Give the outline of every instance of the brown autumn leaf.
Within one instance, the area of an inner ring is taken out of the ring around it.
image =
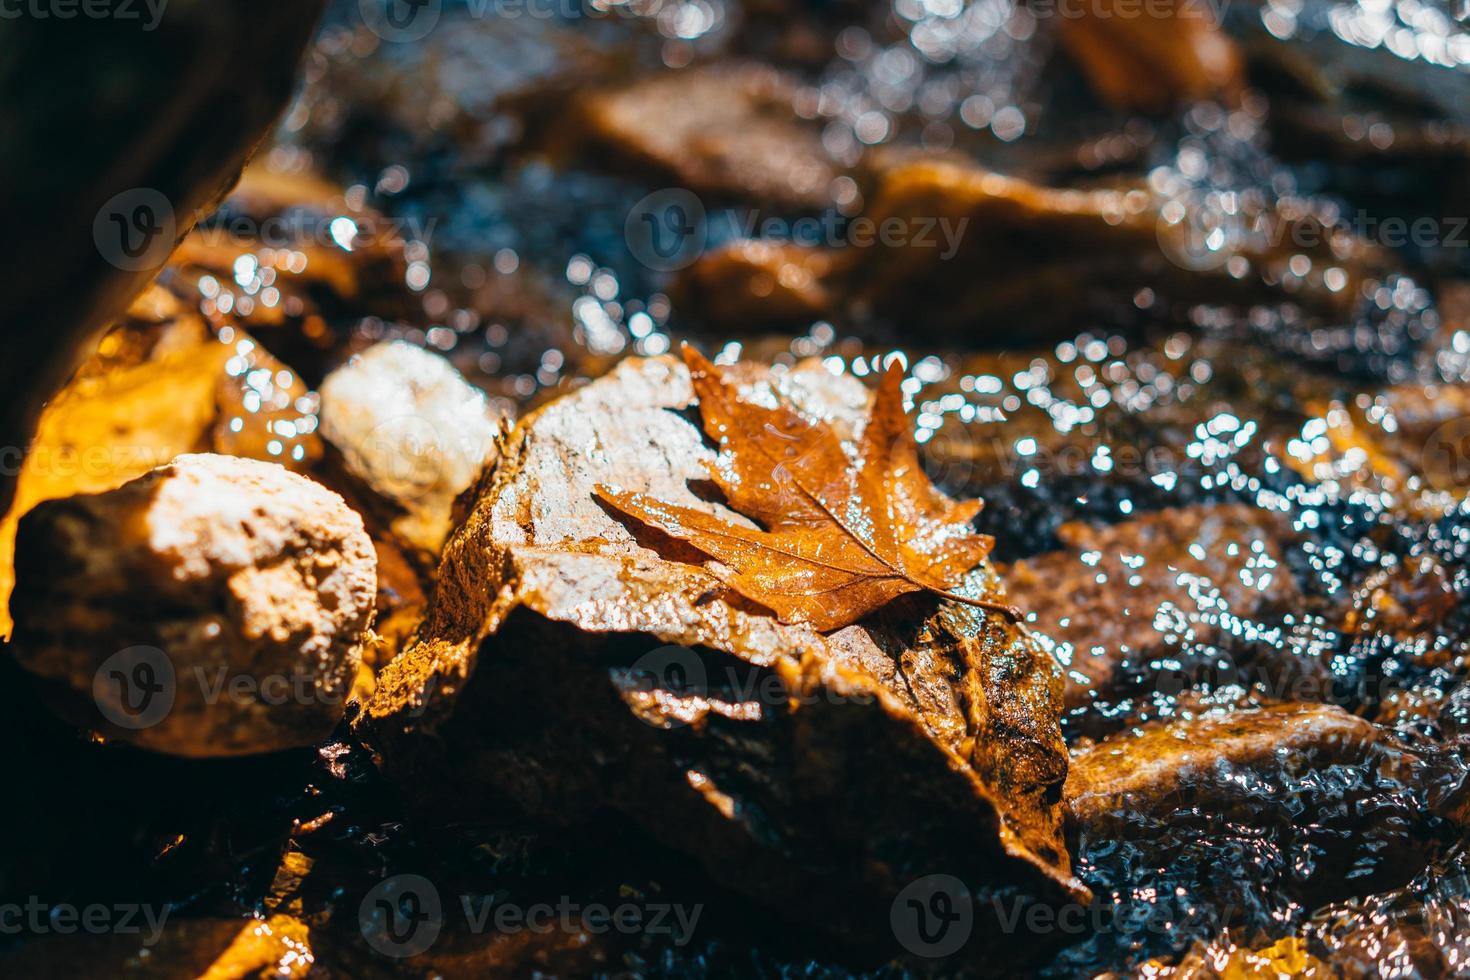
[[[692,508],[666,502],[645,494],[599,485],[596,496],[624,514],[686,542],[726,567],[716,572],[736,592],[774,611],[783,622],[807,622],[823,632],[847,626],[901,595],[923,591],[1018,618],[1012,606],[953,592],[990,551],[994,540],[973,531],[970,522],[982,506],[979,500],[953,501],[932,485],[920,466],[915,440],[902,403],[902,372],[892,365],[883,376],[868,420],[851,454],[833,427],[783,405],[769,408],[743,401],[719,368],[690,346],[683,348],[706,433],[720,445],[720,458],[710,471],[730,506],[765,529],[752,529]]]

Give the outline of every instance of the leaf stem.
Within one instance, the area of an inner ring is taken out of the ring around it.
[[[982,599],[974,598],[946,591],[940,593],[943,597],[974,607],[996,612],[1006,616],[1013,622],[1020,624],[1024,618],[1023,614],[1019,608],[1013,605]]]

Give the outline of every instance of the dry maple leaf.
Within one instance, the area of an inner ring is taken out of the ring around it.
[[[932,485],[920,466],[915,441],[902,405],[902,372],[892,365],[882,378],[870,416],[851,456],[834,428],[783,405],[770,409],[741,400],[718,368],[690,346],[683,349],[706,432],[722,451],[711,473],[730,506],[765,529],[737,525],[700,510],[663,501],[641,493],[597,486],[595,495],[620,512],[687,543],[727,567],[717,573],[734,591],[774,611],[783,622],[807,622],[823,632],[847,626],[903,594],[922,591],[1019,618],[1012,606],[951,592],[988,555],[994,540],[974,532],[970,524],[982,502],[951,500]]]

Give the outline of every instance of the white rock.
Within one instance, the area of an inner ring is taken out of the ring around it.
[[[393,525],[410,542],[429,551],[438,551],[447,533],[454,498],[471,484],[492,452],[503,418],[480,390],[469,384],[445,358],[404,341],[376,344],[328,376],[321,387],[321,430],[324,437],[341,451],[348,467],[374,490],[406,511]]]

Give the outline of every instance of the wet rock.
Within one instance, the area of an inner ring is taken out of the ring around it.
[[[417,178],[427,157],[451,149],[456,160],[469,169],[492,165],[535,138],[538,126],[563,114],[567,92],[578,86],[592,87],[618,63],[627,35],[616,28],[609,34],[583,30],[586,24],[560,17],[528,16],[506,10],[504,16],[487,16],[473,8],[449,5],[434,11],[435,28],[413,43],[386,43],[361,17],[343,17],[319,33],[303,86],[289,116],[290,128],[282,137],[305,148],[336,172],[361,167],[376,174],[392,166],[407,164]]]
[[[1457,836],[1466,819],[1466,770],[1454,755],[1429,746],[1407,747],[1367,720],[1351,715],[1334,705],[1292,703],[1149,726],[1074,749],[1064,796],[1071,824],[1084,835],[1129,834],[1156,821],[1188,827],[1193,812],[1262,829],[1301,826],[1327,851],[1302,881],[1316,889],[1333,887],[1333,877],[1395,879],[1401,884],[1421,868],[1433,850],[1437,825]]]
[[[1052,972],[1099,959],[1138,966],[1145,957],[1187,958],[1192,946],[1213,944],[1222,936],[1279,936],[1309,924],[1312,909],[1404,885],[1451,850],[1463,834],[1465,766],[1452,752],[1422,744],[1406,745],[1369,722],[1330,705],[1286,704],[1252,710],[1240,710],[1163,725],[1157,723],[1074,749],[1065,796],[1079,867],[1097,894],[1110,896],[1097,916],[1106,925],[1060,953]]]
[[[247,169],[219,209],[185,238],[171,256],[162,281],[185,302],[202,310],[216,329],[245,328],[272,353],[304,374],[307,384],[319,385],[327,370],[339,363],[357,340],[356,329],[366,315],[388,320],[412,319],[422,302],[406,283],[411,245],[404,237],[424,230],[413,223],[392,220],[366,206],[348,200],[346,190],[306,173],[273,170],[268,159]],[[290,153],[271,154],[291,162]]]
[[[1325,451],[1314,454],[1303,452],[1289,459],[1296,469],[1312,480],[1337,479],[1394,493],[1410,493],[1422,488],[1449,493],[1470,486],[1470,462],[1463,441],[1470,433],[1470,386],[1460,383],[1415,383],[1395,384],[1361,394],[1347,402],[1339,400],[1309,406],[1322,421],[1317,427],[1326,438]],[[1303,441],[1317,449],[1323,443]]]
[[[1350,203],[1364,235],[1410,252],[1422,265],[1463,276],[1468,272],[1462,221],[1470,195],[1460,177],[1470,159],[1470,82],[1461,66],[1419,54],[1420,44],[1432,50],[1438,36],[1458,37],[1454,26],[1434,27],[1407,14],[1388,11],[1379,28],[1405,40],[1397,49],[1356,43],[1355,36],[1367,19],[1359,9],[1337,14],[1331,4],[1305,6],[1284,39],[1269,30],[1264,18],[1242,17],[1231,24],[1240,31],[1251,84],[1270,99],[1269,125],[1273,152],[1294,163],[1308,163],[1323,191]]]
[[[1312,954],[1304,941],[1297,937],[1290,937],[1256,948],[1239,944],[1225,936],[1208,943],[1201,942],[1175,965],[1163,960],[1149,961],[1140,972],[1144,975],[1161,980],[1223,980],[1227,978],[1288,976],[1314,980],[1325,980],[1336,975],[1327,964]]]
[[[1096,321],[1100,311],[1120,329],[1136,330],[1173,304],[1211,303],[1240,312],[1268,302],[1288,302],[1291,315],[1255,329],[1306,359],[1312,354],[1313,326],[1337,325],[1351,313],[1359,320],[1373,313],[1362,301],[1394,267],[1386,252],[1343,229],[1324,227],[1296,205],[1278,207],[1253,198],[1216,243],[1203,227],[1212,216],[1191,200],[1174,198],[1139,180],[1083,188],[1047,186],[947,158],[907,156],[879,169],[868,208],[844,227],[845,246],[831,250],[828,272],[806,296],[828,298],[827,319],[862,324],[872,321],[931,332],[988,330],[969,339],[1013,346],[1016,338],[991,332],[1024,322],[1029,342],[1048,335],[1071,337],[1081,316]],[[730,257],[716,250],[683,272],[681,282],[692,286],[719,273]],[[1346,355],[1370,322],[1340,328],[1331,356]],[[746,290],[735,305],[753,304],[757,276],[732,279]],[[1304,257],[1310,260],[1305,278],[1290,271]],[[1382,315],[1407,319],[1403,310]]]
[[[1140,734],[1118,736],[1075,751],[1065,791],[1069,815],[1081,825],[1092,827],[1104,821],[1126,821],[1130,814],[1186,806],[1195,798],[1214,806],[1229,798],[1230,770],[1285,766],[1298,775],[1309,768],[1360,763],[1380,737],[1374,725],[1330,705],[1294,704],[1148,728]]]
[[[113,489],[186,452],[210,451],[276,461],[293,469],[304,470],[321,457],[322,447],[316,432],[315,395],[306,390],[299,377],[238,328],[215,334],[193,305],[157,285],[145,292],[99,342],[97,353],[83,362],[70,382],[52,397],[40,418],[25,459],[5,460],[7,467],[19,464],[15,500],[0,526],[0,636],[9,634],[8,598],[14,581],[12,560],[15,529],[20,518],[40,501]]]
[[[1314,911],[1304,926],[1268,945],[1242,941],[1242,930],[1233,930],[1211,940],[1198,942],[1175,966],[1161,959],[1148,963],[1140,973],[1171,980],[1207,980],[1261,975],[1362,980],[1386,976],[1436,977],[1453,975],[1466,950],[1466,913],[1464,859],[1459,857],[1428,868],[1407,886],[1360,899],[1341,900]]]
[[[1283,522],[1258,509],[1237,504],[1164,510],[1107,528],[1071,522],[1057,532],[1066,549],[1015,562],[1006,572],[1009,595],[1027,613],[1029,624],[1058,643],[1054,651],[1065,672],[1065,702],[1073,711],[1125,696],[1129,687],[1171,685],[1170,695],[1190,685],[1190,668],[1235,638],[1238,648],[1248,644],[1231,630],[1299,609],[1303,598],[1284,560]]]
[[[109,733],[163,753],[198,757],[248,754],[304,745],[326,736],[340,718],[360,661],[360,643],[371,622],[376,579],[375,558],[361,520],[332,492],[272,464],[221,456],[185,455],[115,490],[42,503],[22,520],[17,541],[14,656],[27,671],[54,684],[62,712],[83,716]]]
[[[7,354],[0,362],[0,446],[26,447],[43,404],[94,346],[102,330],[154,276],[176,241],[229,188],[289,97],[300,58],[325,4],[320,0],[270,8],[231,0],[219,3],[168,4],[115,16],[6,18],[5,45],[12,55],[0,68],[0,85],[48,92],[43,100],[10,100],[0,111],[10,150],[0,162],[0,185],[27,190],[12,197],[11,219],[32,232],[0,270],[0,323]],[[0,509],[10,506],[14,473],[0,470]],[[94,71],[74,72],[74,64],[88,64]]]
[[[598,148],[613,152],[629,166],[661,172],[681,186],[702,195],[811,209],[833,206],[835,181],[844,172],[822,147],[819,125],[801,118],[792,105],[797,96],[795,82],[766,66],[741,63],[717,63],[645,77],[625,86],[596,92],[588,97],[579,117],[586,129],[576,134]]]
[[[827,285],[834,256],[828,249],[762,241],[737,241],[712,252],[690,267],[690,271],[679,280],[675,301],[708,326],[743,333],[753,325],[783,324],[800,329],[828,314],[832,307]]]
[[[318,396],[309,390],[303,380],[250,337],[235,333],[232,344],[226,345],[228,356],[218,377],[216,392],[217,415],[211,434],[211,447],[215,453],[276,462],[299,473],[308,469],[320,459],[323,449],[318,429]]]
[[[780,623],[723,587],[693,553],[648,548],[594,501],[592,487],[611,483],[693,506],[713,507],[694,495],[714,457],[688,416],[693,394],[684,365],[665,358],[627,361],[610,375],[523,418],[479,486],[473,511],[446,546],[435,601],[416,641],[385,669],[361,722],[398,778],[463,804],[494,790],[546,819],[571,823],[604,806],[620,811],[651,835],[699,860],[716,879],[790,916],[865,945],[884,946],[890,903],[908,882],[942,867],[980,893],[1010,890],[1059,898],[1084,894],[1069,872],[1052,801],[1063,773],[1055,668],[1022,629],[980,610],[920,599],[828,636]],[[749,365],[743,390],[750,399],[785,398],[850,428],[861,416],[866,392],[849,378],[770,373]],[[972,573],[995,587],[990,568]]]
[[[1345,287],[1336,291],[1319,282],[1292,283],[1292,302],[1340,316],[1353,301],[1358,284],[1384,257],[1365,242],[1311,228],[1314,238],[1295,232],[1302,218],[1284,209],[1256,208],[1242,219],[1252,233],[1228,236],[1219,250],[1198,243],[1192,222],[1201,219],[1188,204],[1170,200],[1138,182],[1100,189],[1048,187],[949,161],[928,160],[897,167],[883,175],[867,215],[879,226],[895,220],[914,230],[942,216],[959,235],[956,247],[872,247],[852,269],[855,298],[882,314],[895,315],[915,289],[925,290],[926,302],[944,320],[955,323],[976,313],[1026,313],[1028,321],[1050,322],[1080,308],[1105,309],[1147,287],[1173,301],[1248,303],[1282,295],[1281,281],[1291,256],[1304,250],[1344,269]],[[1228,259],[1238,256],[1260,275],[1226,275]],[[953,275],[957,265],[979,266],[985,272],[978,280]],[[1296,246],[1298,236],[1314,244],[1312,250]]]
[[[1343,631],[1361,635],[1372,634],[1388,635],[1403,641],[1451,633],[1450,620],[1459,605],[1460,588],[1453,579],[1455,570],[1433,556],[1421,554],[1407,557],[1390,567],[1374,571],[1358,586],[1343,617]]]
[[[560,369],[550,375],[556,379],[600,377],[613,367],[626,347],[626,337],[610,322],[591,329],[573,314],[580,300],[563,278],[554,277],[523,263],[509,273],[491,268],[479,270],[485,280],[472,290],[465,303],[478,324],[484,324],[482,345],[461,338],[454,357],[456,367],[476,386],[488,392],[499,411],[511,414],[520,406],[538,403],[556,395],[554,382],[548,386],[548,352],[561,357]],[[534,380],[536,387],[525,387]]]
[[[442,929],[432,935],[432,944],[422,951],[398,959],[391,955],[396,948],[414,949],[400,942],[401,933],[377,932],[365,943],[356,916],[330,933],[314,930],[312,938],[318,964],[362,980],[416,980],[423,977],[532,976],[592,976],[616,974],[616,967],[625,962],[618,947],[619,938],[612,929],[597,927],[595,932],[580,925],[580,910],[575,906],[568,926],[555,916],[555,901],[547,903],[549,923],[532,928],[522,924],[502,930],[496,926],[495,913],[505,914],[498,896],[443,896],[445,919]],[[468,917],[486,916],[481,928],[473,928]]]
[[[1112,108],[1161,112],[1174,104],[1203,99],[1226,101],[1238,98],[1244,85],[1241,56],[1231,38],[1220,29],[1218,9],[1208,2],[1169,4],[1164,9],[1130,10],[1121,3],[1103,1],[1058,18],[1058,37],[1064,49],[1079,63],[1098,97]]]
[[[1303,940],[1323,952],[1335,968],[1334,975],[1359,980],[1387,976],[1452,976],[1461,970],[1466,952],[1470,909],[1466,894],[1466,864],[1463,856],[1457,855],[1423,870],[1408,886],[1357,900],[1338,901],[1316,912],[1303,932]]]
[[[403,511],[391,521],[394,529],[406,540],[426,552],[437,552],[450,529],[450,516],[455,498],[471,484],[493,452],[494,441],[502,426],[502,416],[493,410],[484,393],[466,382],[445,358],[403,341],[374,345],[328,376],[321,389],[323,435],[342,452],[347,468],[380,495]]]

